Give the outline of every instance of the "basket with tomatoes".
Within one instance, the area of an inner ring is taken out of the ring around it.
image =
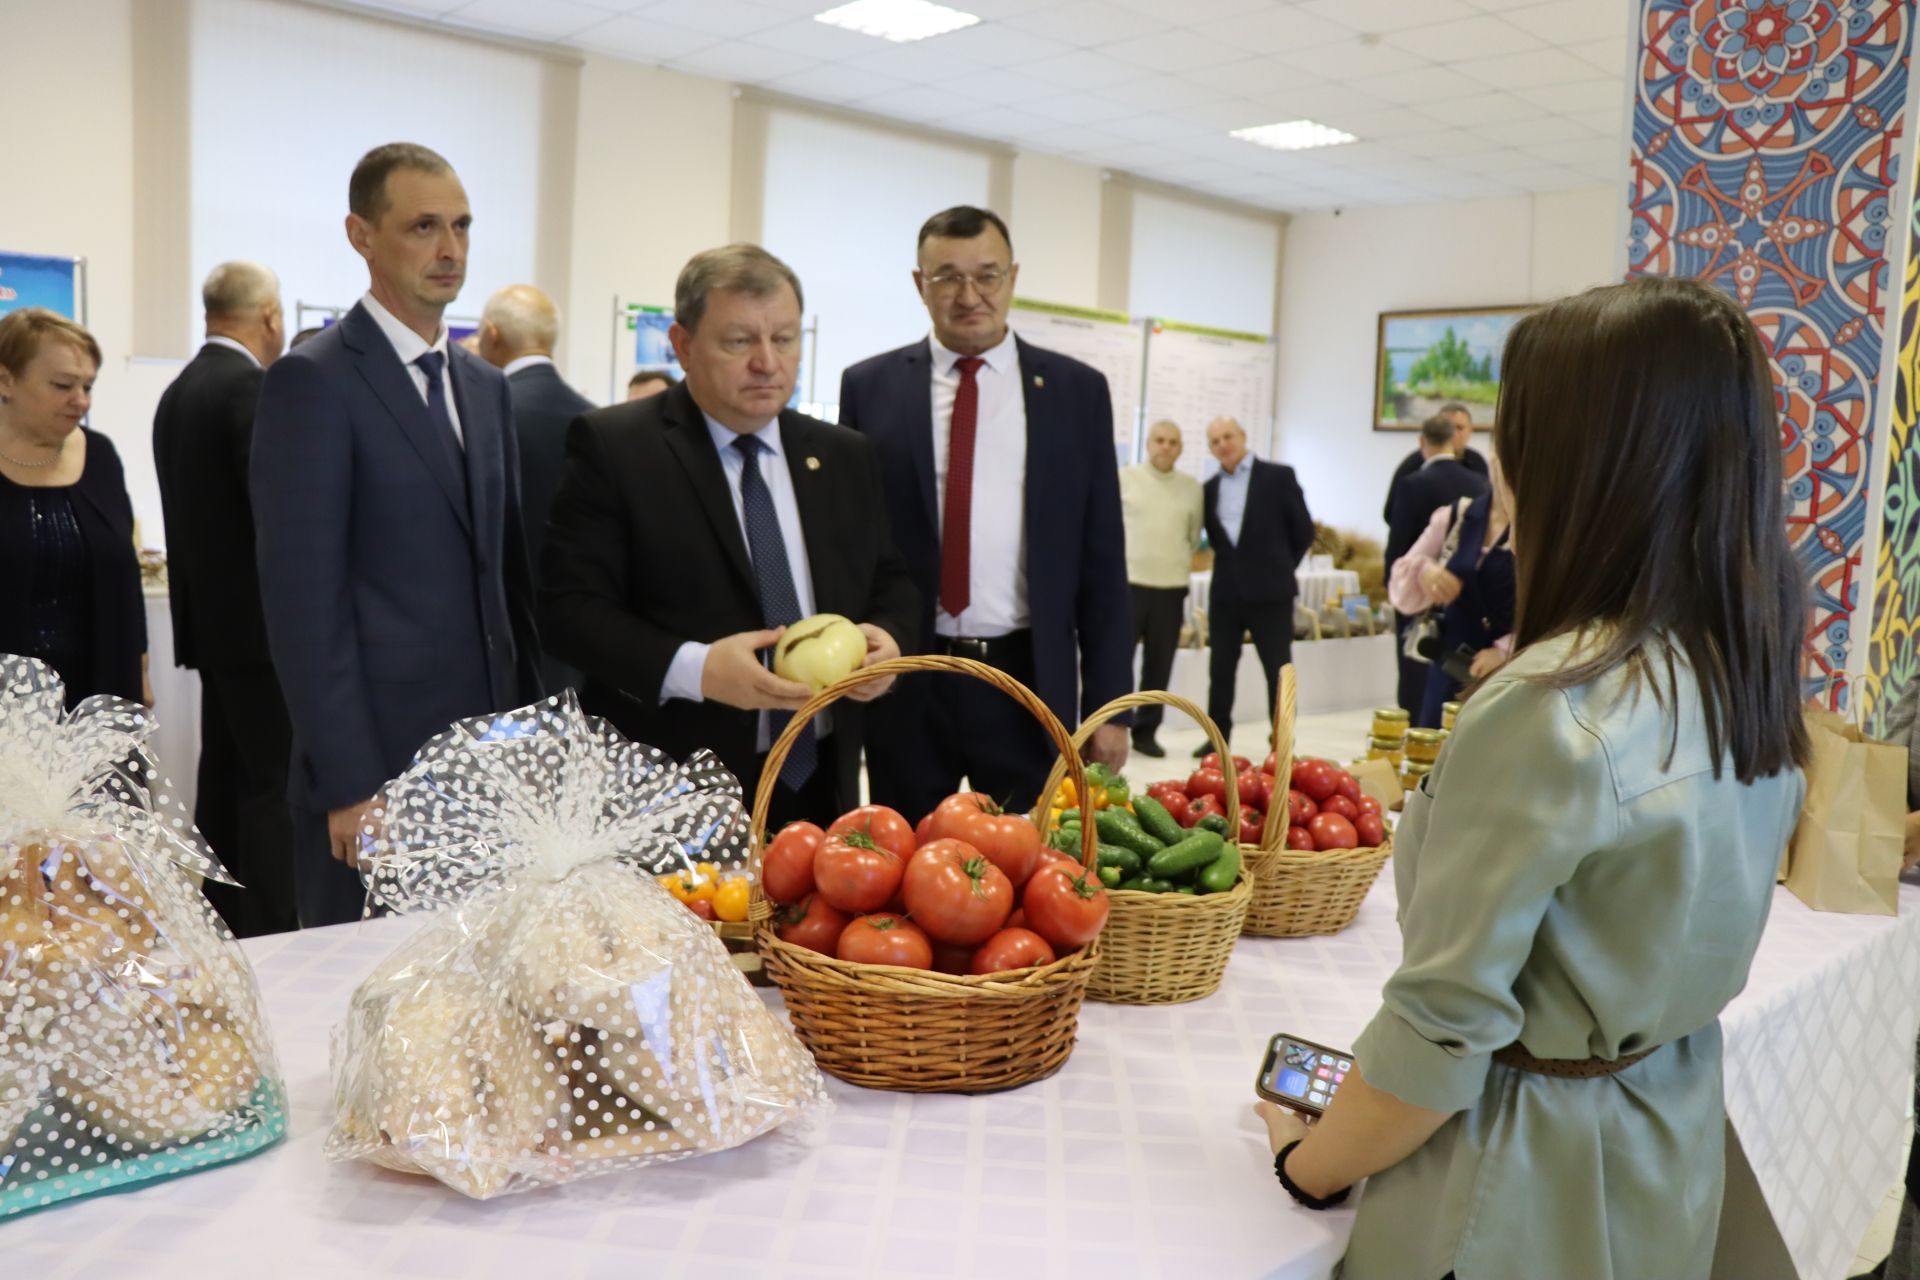
[[[1160,787],[1136,797],[1113,775],[1089,766],[1089,783],[1100,777],[1104,785],[1095,791],[1095,807],[1042,809],[1037,814],[1049,827],[1049,842],[1072,852],[1095,838],[1098,873],[1112,893],[1112,909],[1101,943],[1101,957],[1087,991],[1091,999],[1117,1003],[1158,1004],[1199,999],[1217,989],[1250,907],[1255,889],[1237,839],[1244,800],[1236,779],[1221,779],[1221,794],[1197,805],[1155,796]],[[1218,752],[1226,751],[1221,732],[1198,706],[1171,693],[1147,691],[1118,698],[1087,717],[1076,734],[1076,744],[1084,743],[1097,727],[1123,712],[1150,705],[1170,706],[1203,726]],[[1063,770],[1056,766],[1051,784],[1059,781]]]
[[[1036,695],[994,668],[964,659],[927,656],[879,663],[825,689],[797,712],[767,758],[753,812],[755,878],[749,910],[767,972],[782,991],[794,1028],[824,1071],[856,1085],[911,1091],[980,1092],[1014,1087],[1051,1074],[1068,1058],[1109,910],[1109,895],[1097,876],[1098,836],[1090,836],[1079,859],[1046,847],[1032,818],[1002,811],[989,797],[975,793],[954,794],[916,822],[886,806],[866,805],[846,813],[826,828],[793,822],[768,838],[766,820],[774,780],[800,727],[839,697],[869,680],[929,671],[971,675],[1003,691],[1037,717],[1061,750],[1078,794],[1088,787],[1073,741]]]
[[[1254,776],[1252,791],[1268,800],[1266,817],[1243,851],[1256,876],[1253,902],[1245,922],[1245,932],[1262,936],[1302,936],[1337,932],[1350,924],[1391,853],[1391,837],[1378,800],[1364,794],[1353,775],[1329,761],[1292,756],[1297,697],[1296,671],[1291,664],[1282,668],[1272,756]],[[1280,794],[1280,778],[1287,779],[1286,793]],[[1237,769],[1244,763],[1236,756],[1231,762]]]

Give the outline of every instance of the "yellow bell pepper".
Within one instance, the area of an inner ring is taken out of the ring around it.
[[[1057,809],[1073,808],[1078,806],[1077,790],[1072,779],[1068,778],[1061,783],[1054,806]]]
[[[717,877],[690,878],[687,872],[675,872],[659,877],[660,884],[678,901],[684,904],[699,900],[713,901],[718,890]]]

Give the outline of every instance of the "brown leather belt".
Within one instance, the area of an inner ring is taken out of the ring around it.
[[[1493,1060],[1512,1069],[1559,1078],[1596,1078],[1614,1075],[1635,1065],[1658,1050],[1658,1046],[1614,1059],[1591,1058],[1585,1059],[1542,1059],[1529,1054],[1518,1041],[1493,1053]]]

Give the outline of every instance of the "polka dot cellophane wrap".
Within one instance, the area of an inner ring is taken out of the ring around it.
[[[328,1155],[429,1175],[469,1196],[484,1198],[734,1147],[793,1120],[816,1121],[827,1106],[824,1081],[808,1052],[750,988],[712,929],[660,887],[654,875],[708,861],[723,866],[744,862],[750,836],[738,782],[705,751],[684,766],[584,715],[571,694],[504,715],[464,722],[432,741],[377,799],[365,838],[370,904],[398,913],[439,912],[362,983],[332,1041],[337,1118],[327,1144]]]
[[[1894,197],[1911,148],[1903,129],[1915,11],[1909,0],[1640,0],[1630,179],[1629,275],[1668,274],[1699,278],[1729,292],[1749,312],[1770,352],[1780,413],[1790,533],[1808,578],[1811,609],[1804,672],[1806,694],[1839,711],[1853,704],[1847,673],[1854,643],[1865,636],[1871,585],[1863,560],[1883,407],[1878,384],[1889,310],[1900,295],[1890,262],[1902,230]]]
[[[154,724],[147,709],[112,697],[94,697],[66,713],[60,679],[39,661],[0,655],[0,1219],[76,1197],[230,1161],[271,1144],[286,1133],[285,1088],[273,1056],[252,970],[188,873],[229,882],[155,767],[147,746]]]

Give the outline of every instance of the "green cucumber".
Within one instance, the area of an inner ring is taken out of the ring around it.
[[[1146,832],[1129,812],[1123,809],[1108,808],[1096,812],[1095,819],[1100,845],[1110,845],[1130,849],[1144,860],[1154,857],[1164,846]]]
[[[1125,879],[1143,874],[1144,860],[1139,854],[1130,849],[1103,842],[1098,847],[1097,860],[1100,867],[1113,867],[1119,869]]]
[[[1222,815],[1216,814],[1209,814],[1194,824],[1194,829],[1207,830],[1217,834],[1224,838],[1230,833],[1226,818]]]
[[[1081,809],[1077,808],[1067,808],[1060,811],[1059,818],[1061,824],[1078,823],[1081,819]]]
[[[1116,887],[1120,890],[1153,893],[1171,892],[1173,885],[1165,880],[1148,877],[1137,877],[1123,882]]]
[[[1079,828],[1058,828],[1048,836],[1047,844],[1051,848],[1078,857],[1082,855],[1081,836]]]
[[[1216,859],[1201,870],[1196,883],[1202,893],[1229,892],[1235,885],[1241,866],[1241,854],[1237,844],[1225,843],[1220,854]]]
[[[1166,808],[1150,796],[1140,796],[1135,799],[1133,813],[1139,824],[1148,834],[1167,846],[1179,843],[1186,838],[1187,832],[1171,815]]]
[[[1220,835],[1210,830],[1195,829],[1182,842],[1159,851],[1147,863],[1150,876],[1169,880],[1190,874],[1207,866],[1220,856],[1225,843]]]
[[[1197,896],[1200,891],[1194,886],[1189,885],[1185,886],[1181,886],[1173,890],[1174,893],[1191,896]]]

